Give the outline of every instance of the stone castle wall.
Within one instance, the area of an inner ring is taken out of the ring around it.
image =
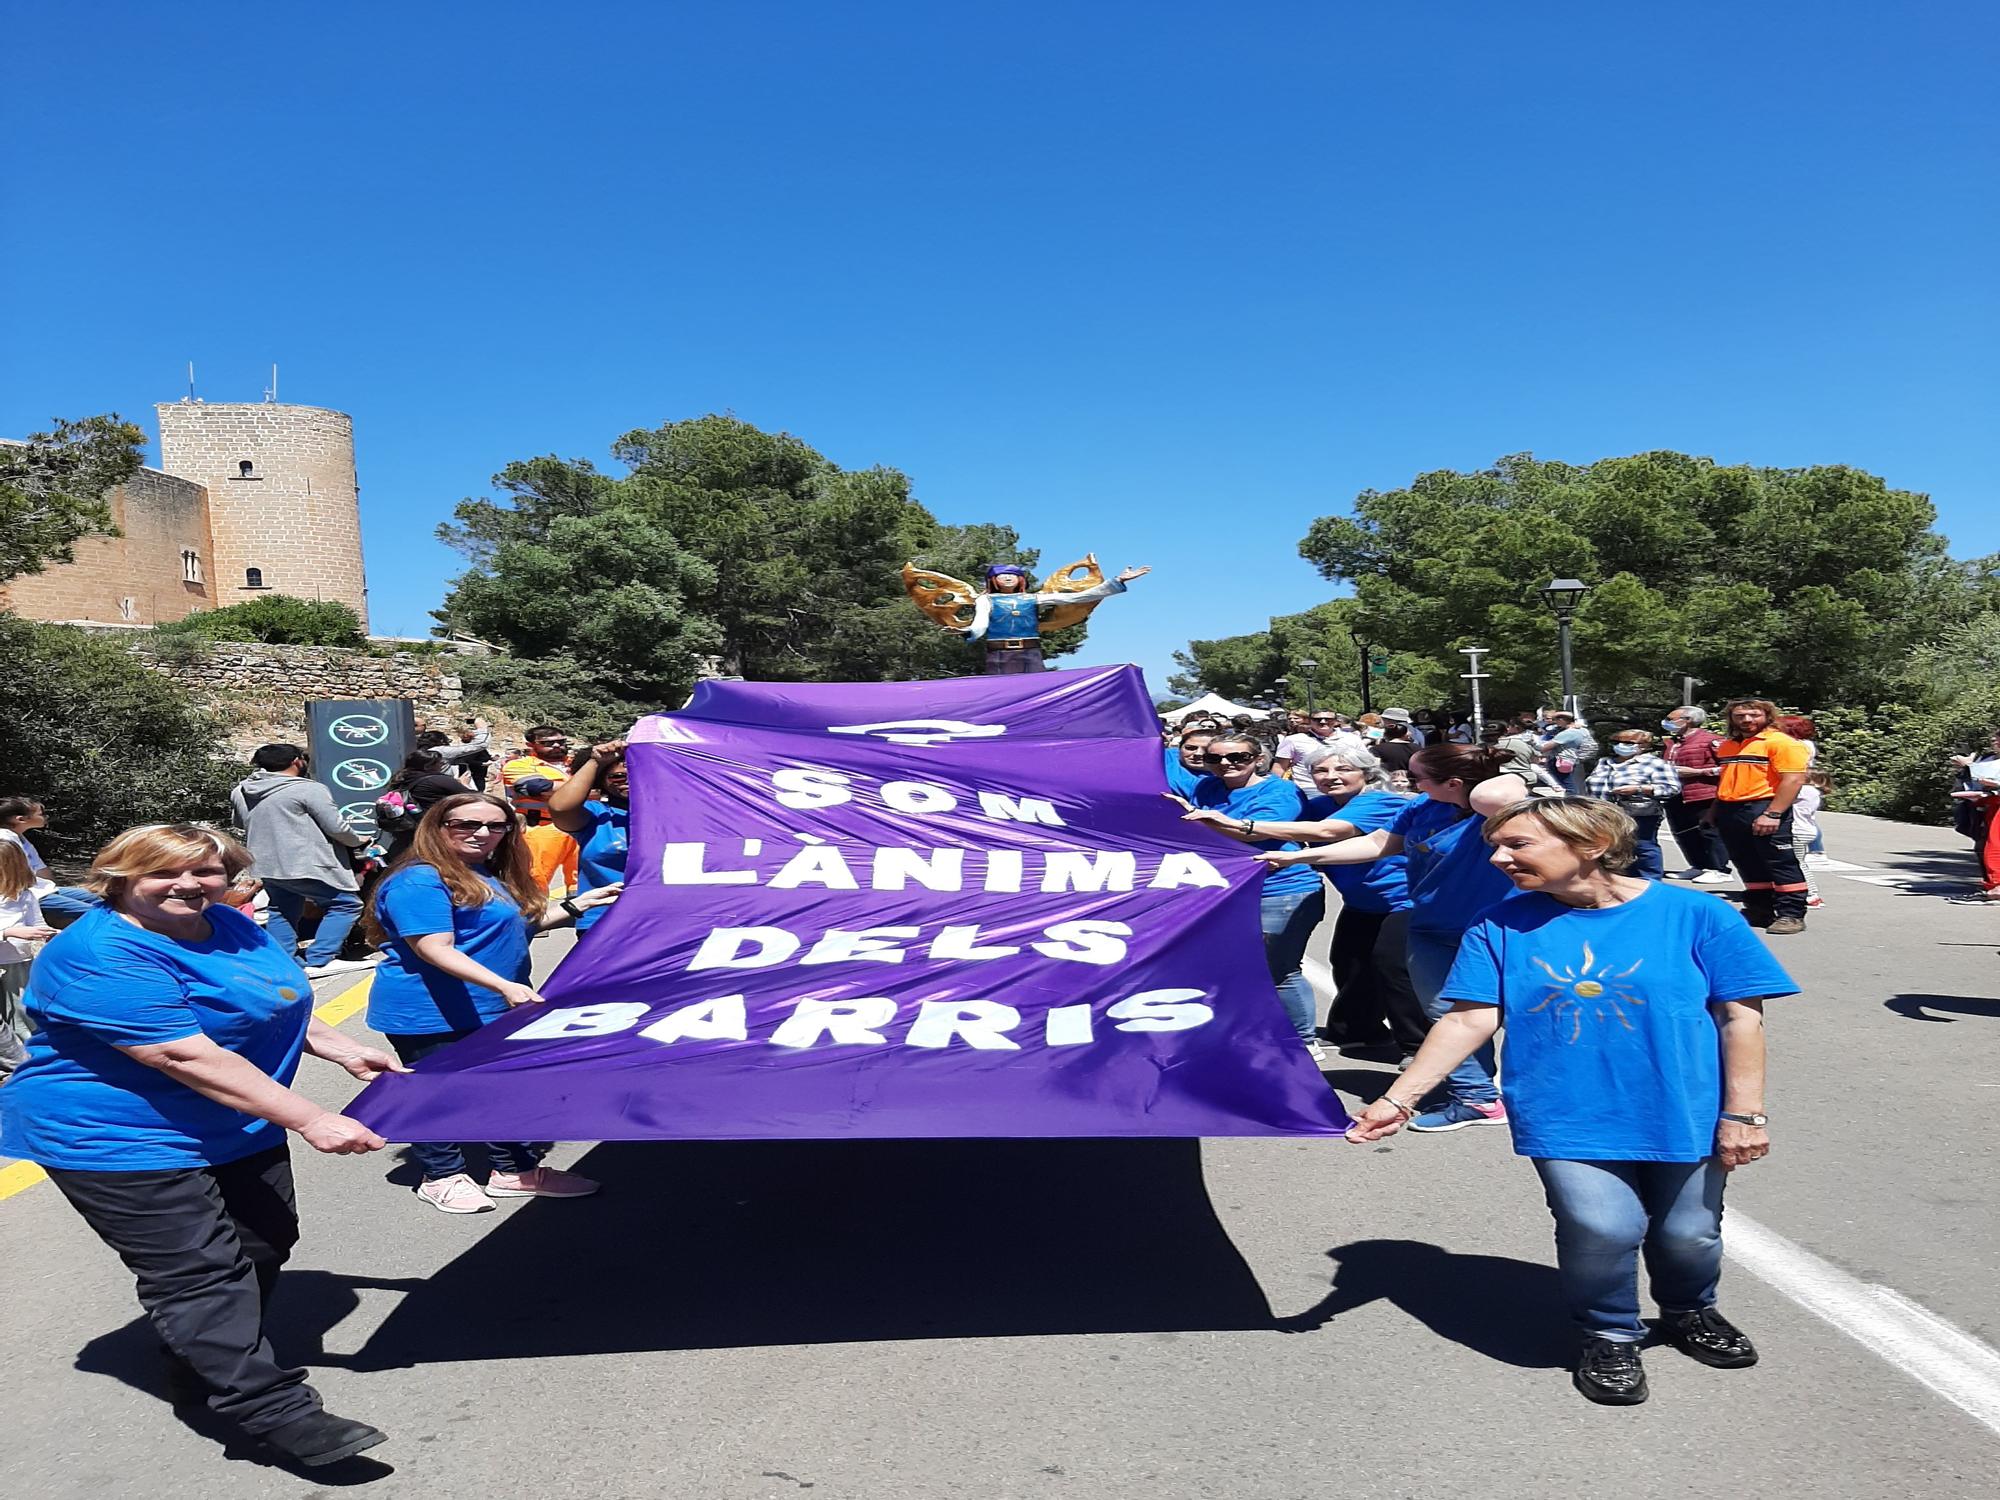
[[[115,622],[149,625],[178,620],[192,612],[217,607],[217,576],[206,494],[202,484],[154,469],[142,469],[107,497],[122,536],[85,538],[75,545],[75,562],[19,576],[0,587],[0,605],[30,619]],[[194,551],[199,581],[187,581],[183,551]]]
[[[351,417],[337,411],[291,404],[174,402],[157,406],[162,468],[206,486],[214,553],[212,578],[217,606],[278,592],[305,599],[337,600],[353,606],[366,628],[368,616]]]

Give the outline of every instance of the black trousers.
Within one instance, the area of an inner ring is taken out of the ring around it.
[[[1728,873],[1730,861],[1722,840],[1714,825],[1705,819],[1706,812],[1716,804],[1713,798],[1690,804],[1678,796],[1664,802],[1667,822],[1684,857],[1690,866],[1699,871],[1712,870]]]
[[[305,1370],[281,1365],[264,1332],[264,1311],[299,1232],[291,1165],[285,1144],[236,1161],[200,1168],[105,1172],[49,1168],[48,1176],[101,1240],[114,1250],[136,1277],[138,1297],[166,1350],[190,1367],[211,1389],[208,1406],[252,1435],[263,1433],[320,1409],[320,1396],[305,1381]]]
[[[1779,818],[1776,832],[1763,836],[1752,831],[1751,825],[1769,806],[1769,798],[1750,801],[1717,801],[1712,804],[1714,824],[1745,886],[1744,913],[1756,920],[1773,916],[1806,918],[1808,886],[1792,842],[1792,814],[1790,808]]]
[[[1408,912],[1374,913],[1343,906],[1336,921],[1328,958],[1338,987],[1324,1030],[1329,1039],[1345,1046],[1391,1040],[1406,1053],[1416,1052],[1430,1027],[1409,976],[1407,964]]]

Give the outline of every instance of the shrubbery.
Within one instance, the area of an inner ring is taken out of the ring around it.
[[[120,641],[91,635],[72,627],[38,624],[0,613],[0,720],[12,736],[0,792],[31,796],[47,804],[51,826],[35,840],[58,858],[85,859],[116,833],[141,822],[223,818],[227,813],[227,791],[242,769],[221,758],[219,726],[182,688],[145,667]]]
[[[367,642],[357,613],[347,604],[335,601],[309,601],[282,594],[270,594],[251,600],[189,615],[182,620],[156,627],[152,635],[169,656],[186,652],[189,643],[243,642],[359,648]]]

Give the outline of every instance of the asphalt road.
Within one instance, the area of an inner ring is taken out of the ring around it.
[[[2000,1494],[2000,1434],[1910,1370],[1947,1389],[2000,1343],[1992,1110],[2000,1095],[2000,912],[1944,904],[1971,871],[1963,841],[1945,832],[1830,815],[1834,855],[1861,869],[1820,875],[1827,902],[1803,937],[1769,939],[1807,991],[1771,1014],[1774,1155],[1732,1183],[1731,1210],[1743,1227],[1722,1302],[1765,1351],[1755,1370],[1713,1372],[1664,1349],[1648,1356],[1654,1399],[1641,1409],[1592,1408],[1570,1390],[1547,1218],[1532,1172],[1491,1129],[1361,1147],[1321,1141],[668,1144],[562,1148],[608,1188],[584,1203],[515,1202],[475,1219],[446,1218],[415,1203],[396,1160],[297,1157],[306,1232],[276,1309],[286,1351],[310,1364],[331,1408],[381,1424],[392,1439],[368,1458],[309,1480],[258,1463],[181,1418],[161,1399],[127,1276],[45,1183],[1,1200],[0,1493],[12,1497],[321,1497],[357,1485],[372,1494],[852,1500],[953,1497],[1283,1500],[1319,1495],[1985,1497]],[[1945,1366],[1853,1337],[1853,1285],[1897,1317],[1947,1319]],[[1343,1060],[1328,1075],[1350,1104],[1373,1096],[1392,1074]],[[1825,1273],[1806,1286],[1767,1250],[1775,1235]],[[352,1091],[344,1076],[309,1062],[310,1088],[331,1103]]]

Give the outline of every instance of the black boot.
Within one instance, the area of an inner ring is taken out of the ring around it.
[[[386,1434],[364,1423],[342,1418],[322,1409],[259,1435],[260,1440],[284,1459],[305,1467],[317,1467],[339,1462],[386,1441]]]
[[[1712,1307],[1664,1314],[1657,1326],[1663,1338],[1694,1359],[1717,1368],[1742,1368],[1757,1364],[1759,1356],[1751,1340]]]
[[[1586,1338],[1579,1354],[1573,1377],[1576,1388],[1589,1399],[1599,1404],[1636,1405],[1648,1400],[1649,1391],[1637,1341],[1618,1341],[1594,1336]]]

